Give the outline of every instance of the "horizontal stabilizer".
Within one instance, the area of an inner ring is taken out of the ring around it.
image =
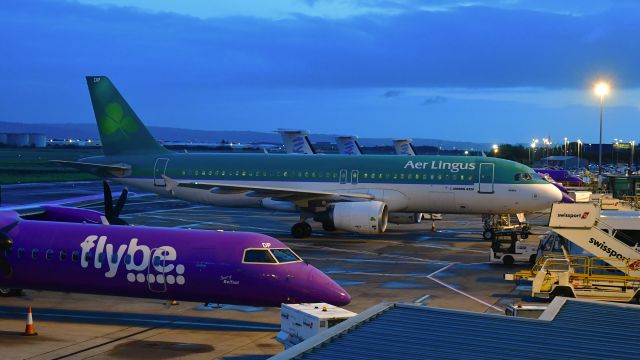
[[[71,167],[82,171],[91,173],[101,177],[122,177],[127,176],[131,174],[131,166],[126,164],[115,164],[109,165],[89,163],[81,162],[58,160],[51,160],[49,161],[58,165]]]

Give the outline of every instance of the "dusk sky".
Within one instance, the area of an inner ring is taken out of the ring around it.
[[[605,99],[604,138],[607,143],[616,138],[640,141],[640,1],[518,0],[489,1],[333,0],[172,1],[114,0],[5,0],[0,7],[0,121],[31,122],[94,122],[84,75],[108,75],[146,124],[198,129],[271,131],[280,128],[303,128],[315,133],[355,134],[364,137],[406,137],[505,143],[526,142],[549,135],[556,143],[563,137],[597,143],[600,102],[591,89],[599,78],[612,82],[612,93]]]

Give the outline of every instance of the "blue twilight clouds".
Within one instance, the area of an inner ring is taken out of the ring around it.
[[[92,114],[83,79],[84,74],[108,74],[148,124],[206,129],[267,131],[282,127],[305,128],[314,132],[355,133],[361,136],[403,136],[485,141],[523,142],[545,135],[596,140],[597,103],[589,89],[597,78],[610,79],[615,89],[607,103],[605,137],[638,136],[628,131],[640,118],[640,72],[636,70],[640,60],[640,3],[621,1],[488,1],[482,2],[373,0],[261,1],[119,1],[115,0],[51,1],[8,1],[0,8],[0,79],[0,120],[34,122],[89,122]]]

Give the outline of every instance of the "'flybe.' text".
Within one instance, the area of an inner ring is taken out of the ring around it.
[[[185,265],[173,263],[177,260],[177,253],[174,247],[168,246],[163,246],[153,249],[146,245],[138,244],[138,238],[132,238],[128,244],[122,244],[117,247],[107,242],[107,236],[89,235],[80,245],[82,250],[80,261],[83,268],[92,266],[97,269],[102,269],[105,264],[105,278],[115,278],[121,263],[124,263],[124,267],[127,272],[127,278],[129,282],[140,282],[176,284],[181,285],[185,284]]]

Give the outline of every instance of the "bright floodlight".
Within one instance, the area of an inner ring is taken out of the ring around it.
[[[610,87],[608,83],[604,82],[601,81],[595,85],[594,90],[595,94],[602,97],[606,95],[610,92]]]

